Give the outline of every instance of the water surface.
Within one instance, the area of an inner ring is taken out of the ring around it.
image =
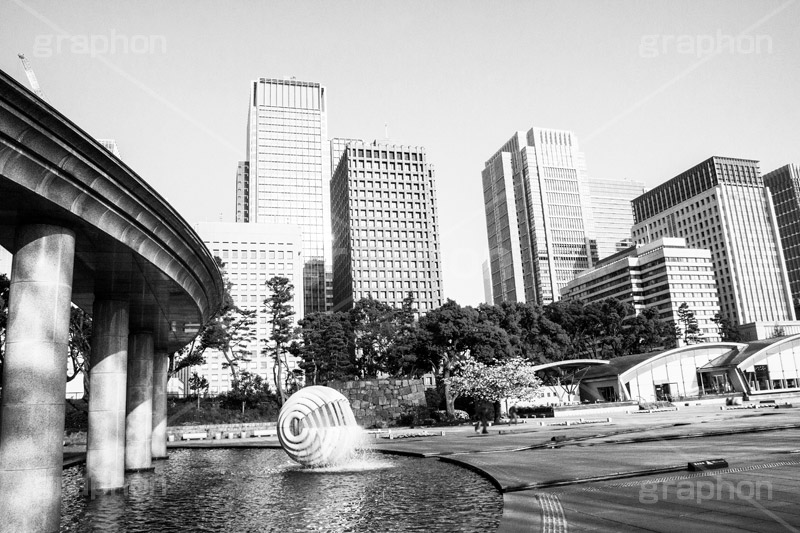
[[[184,449],[170,451],[170,460],[155,462],[156,472],[127,475],[127,490],[120,494],[102,495],[90,500],[82,494],[83,466],[65,469],[61,532],[115,531],[140,532],[159,531],[237,531],[404,532],[494,531],[498,527],[502,508],[502,497],[487,480],[470,471],[432,459],[419,459],[375,454],[342,466],[320,469],[305,469],[290,461],[281,449]]]

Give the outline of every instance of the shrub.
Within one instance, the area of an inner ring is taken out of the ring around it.
[[[396,419],[397,425],[404,425],[413,426],[433,422],[430,409],[426,406],[404,404],[401,405],[402,411],[401,415]]]

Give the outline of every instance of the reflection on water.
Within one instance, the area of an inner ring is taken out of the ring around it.
[[[472,472],[439,461],[377,455],[336,467],[305,469],[290,461],[283,451],[271,449],[185,449],[170,451],[170,460],[155,462],[155,472],[126,475],[127,488],[123,493],[87,498],[82,493],[83,466],[65,469],[61,532],[112,531],[144,532],[155,531],[268,531],[281,532],[302,531],[351,532],[418,531],[446,532],[453,531],[492,531],[497,528],[502,510],[502,497],[487,481]]]

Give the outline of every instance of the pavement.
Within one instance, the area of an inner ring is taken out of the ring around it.
[[[499,532],[635,531],[796,531],[800,529],[800,407],[721,410],[719,406],[681,406],[678,411],[643,414],[635,413],[583,419],[526,419],[523,424],[490,427],[488,435],[476,434],[471,426],[395,430],[368,437],[376,451],[450,462],[472,469],[487,478],[503,496],[504,506]],[[279,447],[276,437],[243,439],[170,442],[169,448],[252,447]],[[727,468],[690,472],[688,463],[718,458],[727,461]]]

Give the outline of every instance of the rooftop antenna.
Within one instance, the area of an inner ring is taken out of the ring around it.
[[[45,98],[39,84],[35,74],[29,62],[22,53],[19,53],[18,56],[21,61],[26,74],[34,94],[43,100],[45,100]]]
[[[384,124],[385,130],[385,139],[388,140],[389,140],[389,136],[388,123],[386,123]]]

